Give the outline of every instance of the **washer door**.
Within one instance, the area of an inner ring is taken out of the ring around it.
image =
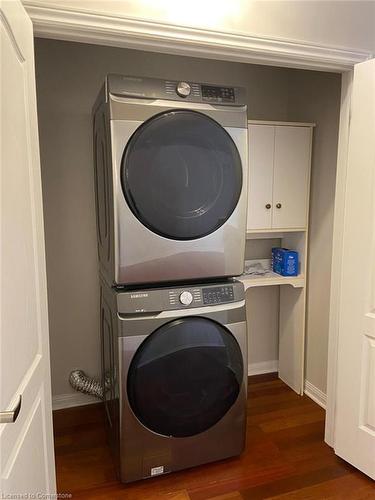
[[[142,224],[155,233],[170,239],[181,240],[189,240],[199,238],[209,234],[217,229],[229,218],[236,206],[242,189],[242,166],[238,151],[231,137],[216,121],[198,112],[185,110],[174,110],[157,115],[139,127],[129,141],[122,158],[121,177],[123,192],[130,209]]]
[[[207,318],[189,317],[172,321],[159,328],[144,341],[136,352],[129,368],[127,383],[128,399],[134,414],[143,425],[156,433],[167,436],[180,437],[192,436],[208,429],[218,422],[227,412],[235,402],[239,394],[243,378],[243,362],[241,350],[234,336],[223,326]]]

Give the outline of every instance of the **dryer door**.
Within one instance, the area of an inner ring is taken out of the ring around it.
[[[177,437],[193,436],[208,429],[217,423],[227,412],[235,402],[239,394],[243,378],[243,360],[240,347],[233,335],[223,326],[209,319],[200,317],[188,317],[170,322],[160,327],[143,342],[137,351],[130,365],[127,380],[127,390],[129,402],[134,414],[145,427],[161,435]]]
[[[123,155],[121,167],[121,177],[123,192],[129,207],[140,222],[153,232],[170,239],[181,240],[192,240],[208,235],[223,225],[233,212],[239,199],[242,187],[242,168],[241,161],[237,148],[229,134],[217,122],[205,115],[194,111],[184,110],[174,110],[159,114],[141,125],[130,139]]]

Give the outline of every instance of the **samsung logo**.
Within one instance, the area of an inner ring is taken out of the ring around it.
[[[148,293],[134,293],[136,294],[131,294],[130,297],[132,299],[144,298],[148,297]]]

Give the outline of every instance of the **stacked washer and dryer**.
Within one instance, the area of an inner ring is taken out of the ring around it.
[[[102,379],[105,389],[105,405],[111,442],[121,481],[129,482],[241,454],[245,444],[247,380],[247,340],[245,306],[243,285],[233,278],[243,272],[245,240],[247,193],[247,116],[244,90],[240,88],[114,75],[108,75],[94,107],[94,145],[98,246],[100,267]]]

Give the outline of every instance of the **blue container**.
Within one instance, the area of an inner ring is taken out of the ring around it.
[[[274,272],[283,276],[298,276],[299,270],[299,265],[298,252],[290,250],[285,248],[276,247],[272,249],[272,266]]]

